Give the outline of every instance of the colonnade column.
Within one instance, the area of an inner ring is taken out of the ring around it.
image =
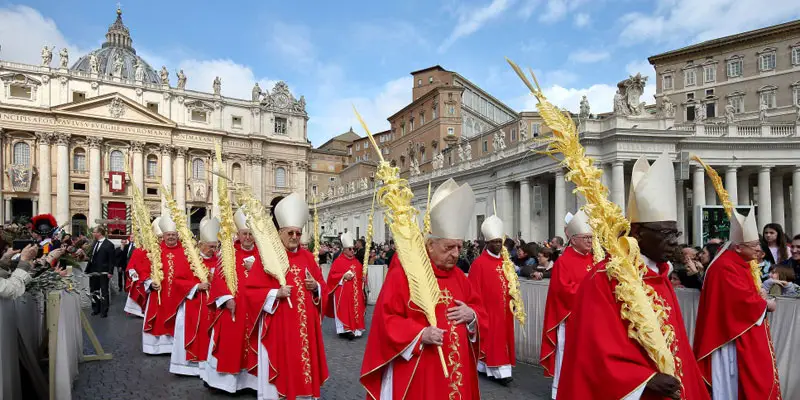
[[[530,232],[531,221],[530,214],[531,207],[530,196],[531,189],[530,186],[530,182],[526,177],[520,181],[520,214],[519,218],[521,235],[523,240],[528,241],[532,240]]]
[[[2,187],[0,187],[0,203],[4,204],[0,209],[0,224],[4,224],[10,218],[10,214],[5,206],[7,199],[2,192]],[[2,157],[2,152],[4,148],[4,140],[5,138],[4,129],[0,127],[0,160],[6,161]],[[4,165],[2,167],[6,168]]]
[[[87,142],[89,149],[89,214],[87,224],[90,229],[98,224],[96,221],[102,218],[102,207],[101,198],[102,194],[101,177],[102,173],[101,168],[101,152],[102,138],[94,136],[87,137]]]
[[[69,151],[70,135],[65,133],[57,133],[55,137],[57,148],[57,189],[56,196],[57,200],[56,211],[56,219],[60,225],[70,221],[70,188],[69,182],[70,172]],[[71,228],[71,223],[66,226]],[[72,231],[68,227],[67,231]]]
[[[11,198],[7,197],[4,197],[4,218],[5,218],[4,222],[6,221],[10,221],[12,216],[12,202]]]
[[[161,154],[161,164],[162,168],[161,175],[161,185],[171,191],[173,190],[172,185],[172,156],[173,146],[169,144],[163,144],[160,146]],[[166,212],[167,208],[165,199],[162,195],[161,208],[162,215]]]
[[[176,147],[176,167],[175,176],[176,182],[174,190],[174,197],[180,209],[186,210],[186,154],[189,148],[183,147]]]
[[[738,183],[737,182],[738,195],[737,199],[738,201],[738,205],[751,205],[750,186],[749,180],[750,174],[743,169],[741,172],[739,172],[737,177]]]
[[[701,228],[700,220],[697,215],[699,211],[700,206],[706,205],[705,192],[705,169],[701,166],[693,166],[692,175],[692,193],[693,197],[692,206],[692,224],[694,235],[696,238],[702,227]],[[689,243],[693,243],[694,238],[694,237],[685,239]],[[694,243],[696,245],[703,245],[703,243]]]
[[[259,155],[252,155],[248,157],[248,161],[250,165],[251,176],[252,182],[252,189],[255,197],[260,201],[264,202],[264,194],[262,182],[263,157]],[[308,203],[312,204],[313,200]]]
[[[218,188],[219,182],[219,178],[217,174],[212,174],[212,189],[211,187],[212,195],[212,203],[211,216],[220,217],[219,200],[219,193]],[[224,172],[224,166],[218,164],[214,156],[211,164],[214,172]]]
[[[739,204],[738,201],[738,186],[737,167],[731,166],[726,168],[724,185],[727,192],[728,192],[731,203],[735,206]]]
[[[554,223],[555,235],[563,237],[565,233],[564,232],[565,224],[564,219],[566,212],[565,204],[566,198],[566,194],[564,174],[563,168],[559,167],[555,172],[554,207]]]
[[[760,232],[766,224],[773,222],[771,206],[771,190],[770,186],[771,182],[771,166],[763,166],[759,169],[758,178],[758,214],[757,219]]]
[[[51,152],[50,146],[53,136],[51,132],[36,132],[38,144],[38,153],[39,157],[38,161],[39,183],[38,187],[39,199],[39,213],[51,213],[52,209],[51,205],[52,201],[52,192]]]
[[[145,144],[143,141],[132,141],[131,145],[133,160],[132,176],[131,179],[133,183],[138,189],[140,193],[144,194],[144,188],[143,184],[144,178],[144,167],[143,152]]]
[[[792,228],[791,233],[794,235],[800,234],[800,166],[795,166],[792,175],[792,203],[791,207],[792,213]]]
[[[676,188],[676,199],[677,219],[678,229],[683,232],[687,232],[686,226],[685,213],[685,194],[684,181],[679,180],[675,182]],[[689,241],[691,238],[685,238],[684,236],[683,240]]]
[[[772,222],[775,222],[786,228],[785,221],[784,196],[783,178],[782,174],[776,173],[771,175],[771,196]]]
[[[614,161],[612,165],[612,171],[610,195],[611,201],[617,204],[624,212],[625,208],[625,192],[624,169],[624,161]],[[556,219],[563,218],[563,215],[559,216],[557,214]]]

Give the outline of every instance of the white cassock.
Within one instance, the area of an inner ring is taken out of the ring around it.
[[[144,318],[145,314],[143,312],[140,305],[130,298],[130,293],[128,293],[124,310],[126,313]],[[132,283],[131,289],[139,279],[138,274],[135,270],[129,270],[129,279]]]
[[[167,354],[171,353],[173,344],[173,337],[169,335],[165,335],[155,336],[143,331],[142,339],[143,351],[144,353],[153,355],[162,354]],[[150,290],[151,280],[147,279],[144,283],[145,290],[151,295],[153,294]],[[145,316],[150,305],[149,296],[145,312]],[[143,328],[146,321],[146,317],[143,323]]]
[[[555,359],[555,366],[554,377],[552,385],[551,397],[555,400],[557,397],[557,392],[560,379],[560,371],[562,367],[564,350],[566,328],[565,327],[565,320],[558,324],[557,331],[557,339]]]
[[[358,337],[362,336],[363,331],[357,329],[353,331],[347,330],[342,323],[338,317],[336,303],[336,295],[334,292],[333,301],[333,306],[335,321],[336,330],[337,334],[352,332],[354,336]],[[345,281],[343,277],[338,284],[338,286],[342,287]]]
[[[176,318],[173,345],[170,362],[170,373],[191,376],[199,376],[199,366],[197,362],[191,362],[186,359],[185,340],[185,301],[193,299],[199,286],[195,285],[179,307]]]
[[[235,393],[240,390],[245,389],[250,389],[257,390],[259,384],[258,377],[251,374],[245,369],[236,374],[222,373],[217,371],[217,359],[213,356],[212,351],[215,345],[214,340],[215,335],[212,328],[210,343],[207,357],[207,361],[199,363],[199,375],[201,379],[211,387],[231,393]],[[235,298],[230,295],[225,295],[220,297],[215,300],[216,308],[221,309],[226,301]]]
[[[737,353],[735,341],[732,340],[713,352],[712,353],[712,365],[711,369],[712,375],[712,393],[714,399],[738,400],[738,374]],[[761,317],[754,326],[760,326],[763,322],[766,315],[766,309]]]

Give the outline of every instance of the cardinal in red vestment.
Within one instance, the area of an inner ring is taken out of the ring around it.
[[[516,357],[515,350],[514,317],[509,306],[510,297],[508,291],[509,284],[503,272],[501,252],[505,236],[502,219],[493,214],[482,223],[481,230],[486,241],[486,248],[479,257],[475,259],[470,267],[468,279],[481,300],[488,319],[486,325],[489,329],[481,333],[481,342],[480,355],[477,367],[479,371],[505,385],[512,381],[512,368],[515,364]]]
[[[143,287],[148,294],[144,320],[142,341],[144,354],[168,354],[172,351],[174,328],[174,321],[171,317],[175,314],[177,307],[176,303],[171,295],[172,280],[173,276],[169,274],[170,270],[168,255],[172,255],[172,261],[178,255],[183,256],[183,250],[179,245],[177,234],[174,230],[174,221],[162,216],[153,221],[153,230],[162,240],[159,244],[161,251],[161,267],[163,274],[163,280],[159,283],[154,282],[149,278],[143,282]],[[172,230],[169,246],[163,239],[163,229]],[[172,272],[174,273],[174,260]]]
[[[569,212],[565,218],[565,233],[569,244],[555,262],[549,284],[545,308],[540,357],[540,364],[544,369],[545,376],[554,377],[551,398],[556,398],[563,360],[567,320],[571,312],[573,302],[580,284],[591,270],[593,265],[592,250],[592,232],[588,222],[588,217],[583,210],[579,210],[574,216]]]
[[[208,306],[211,293],[210,287],[204,301],[199,304],[197,330],[194,338],[187,337],[186,346],[187,357],[192,357],[190,361],[194,361],[198,362],[201,372],[206,364],[210,340],[210,332],[213,319],[212,308]],[[219,248],[218,233],[220,228],[218,219],[215,217],[212,219],[201,221],[200,231],[199,254],[205,266],[209,273],[209,280],[212,284],[216,275],[215,273],[219,263],[218,246]],[[205,225],[202,222],[207,221]]]
[[[775,299],[767,299],[766,293],[756,286],[749,262],[755,259],[760,246],[758,229],[754,212],[752,208],[746,218],[736,211],[731,219],[730,248],[724,251],[707,269],[700,297],[694,343],[694,350],[706,383],[710,385],[714,399],[756,399],[773,400],[782,398],[769,328],[765,318],[767,312],[775,312],[776,304]]]
[[[438,187],[431,199],[431,237],[426,241],[425,249],[415,249],[412,242],[404,240],[395,235],[398,251],[395,266],[389,269],[376,305],[362,365],[360,381],[367,391],[367,399],[415,400],[480,399],[477,369],[480,345],[479,331],[485,331],[486,317],[478,295],[462,271],[455,267],[470,220],[464,215],[471,215],[474,207],[474,195],[468,184],[459,186],[451,179]],[[436,309],[436,326],[430,326],[425,314],[412,302],[408,277],[400,259],[403,251],[427,251],[440,294]],[[444,373],[437,348],[443,350],[448,376]]]
[[[341,235],[342,251],[340,255],[332,264],[328,275],[327,284],[328,290],[325,315],[335,320],[337,335],[351,340],[362,335],[365,328],[364,316],[365,312],[364,285],[363,267],[360,261],[355,256],[353,248],[355,240],[350,233],[347,232]]]
[[[276,197],[272,202],[273,222],[276,226],[289,263],[285,286],[281,286],[276,278],[266,273],[261,263],[279,261],[259,259],[250,272],[246,289],[248,304],[254,315],[250,330],[250,349],[257,352],[258,366],[258,399],[270,400],[285,399],[289,400],[319,398],[321,387],[329,377],[321,327],[321,320],[327,291],[321,271],[311,252],[300,247],[300,240],[308,215],[308,207],[304,199],[295,192],[285,197]]]
[[[126,273],[129,277],[125,281],[126,286],[125,289],[128,294],[124,311],[129,314],[144,317],[144,312],[147,302],[147,293],[143,286],[143,282],[149,279],[151,265],[145,250],[136,246],[132,251],[131,256],[126,268]]]
[[[211,309],[210,339],[207,360],[201,367],[201,378],[211,387],[233,393],[243,389],[258,389],[256,358],[248,356],[248,328],[251,324],[251,316],[246,299],[245,283],[258,259],[258,253],[251,230],[247,225],[244,211],[240,208],[234,215],[234,220],[237,230],[237,239],[234,244],[235,254],[236,292],[231,294],[223,266],[216,267],[213,280],[212,278],[208,305]]]
[[[677,299],[668,277],[672,267],[666,260],[676,251],[678,238],[676,200],[673,164],[665,153],[651,167],[643,156],[634,164],[631,182],[631,193],[628,200],[628,216],[631,221],[630,235],[638,241],[645,267],[643,281],[663,302],[663,309],[668,315],[667,322],[675,333],[671,350],[680,361],[676,363],[676,377],[662,373],[639,342],[628,336],[628,322],[621,318],[621,304],[615,297],[616,280],[608,278],[605,260],[595,266],[593,271],[581,284],[573,304],[567,327],[564,360],[561,372],[561,381],[569,383],[558,386],[558,400],[627,399],[670,399],[703,400],[710,398],[704,384],[687,335]]]

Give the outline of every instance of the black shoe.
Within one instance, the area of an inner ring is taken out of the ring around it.
[[[508,386],[513,380],[513,377],[509,377],[505,378],[497,379],[497,382],[502,385],[504,386]]]
[[[356,337],[354,333],[350,332],[348,332],[346,337],[347,337],[348,340],[352,341],[356,339]]]

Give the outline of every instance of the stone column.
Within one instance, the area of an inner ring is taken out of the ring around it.
[[[678,229],[686,235],[687,230],[686,226],[685,209],[686,211],[685,202],[685,190],[684,181],[675,181],[676,189],[676,199],[677,219]],[[687,243],[691,241],[691,238],[686,237],[682,237],[683,240],[687,242]]]
[[[90,229],[98,223],[95,221],[102,218],[102,205],[101,201],[102,191],[101,183],[102,179],[101,162],[101,153],[102,137],[87,137],[87,142],[89,149],[89,203],[89,214],[87,224]]]
[[[520,213],[519,220],[522,239],[527,242],[532,240],[530,231],[531,221],[530,213],[531,209],[531,193],[530,182],[526,177],[520,181]]]
[[[12,202],[11,198],[5,196],[4,201],[4,218],[5,218],[3,222],[10,221],[12,217]]]
[[[692,208],[692,224],[694,235],[694,237],[686,238],[687,242],[692,242],[699,236],[698,232],[700,232],[702,227],[697,214],[700,212],[700,206],[706,205],[705,178],[705,169],[701,166],[697,165],[692,167],[692,193],[693,197]],[[703,245],[703,243],[693,243],[696,245]]]
[[[219,178],[216,174],[212,174],[212,202],[211,217],[215,216],[220,217],[219,201],[218,188]],[[213,160],[214,170],[217,171],[217,162]]]
[[[70,221],[70,172],[69,151],[70,135],[65,133],[58,133],[54,136],[57,147],[57,190],[56,194],[57,198],[56,215],[56,219],[60,225]],[[71,231],[71,224],[67,224],[67,231]]]
[[[743,170],[737,174],[737,185],[738,193],[737,200],[740,205],[751,205],[750,185],[749,180],[751,174]]]
[[[186,210],[186,154],[189,148],[183,147],[176,147],[176,168],[175,175],[176,183],[174,189],[174,197],[180,208]]]
[[[173,191],[172,182],[172,154],[174,147],[170,144],[163,144],[160,146],[161,156],[161,164],[162,168],[161,175],[161,185],[168,190]],[[166,211],[167,207],[165,199],[162,195],[161,207],[163,215]]]
[[[785,221],[784,196],[783,176],[777,172],[771,176],[771,196],[772,222],[775,222],[786,228]]]
[[[610,195],[611,201],[619,205],[624,213],[625,207],[625,193],[624,170],[624,161],[614,161],[612,165],[612,171]],[[563,225],[563,216],[556,215],[556,219],[561,219]]]
[[[563,168],[559,167],[555,172],[554,207],[554,223],[555,235],[564,237],[565,233],[564,230],[565,226],[564,219],[566,212],[566,194],[564,174]]]
[[[33,199],[32,197],[32,215],[34,215],[34,216],[39,214],[39,199],[38,197],[34,197]]]
[[[262,175],[263,157],[259,155],[250,155],[247,160],[249,165],[250,173],[252,181],[252,188],[253,192],[257,199],[263,202],[264,200],[263,192]]]
[[[132,175],[131,179],[133,183],[144,196],[144,164],[143,153],[145,142],[141,141],[132,141],[131,146],[133,161]]]
[[[758,216],[757,216],[759,231],[762,231],[764,226],[769,223],[773,222],[771,206],[771,186],[770,188],[771,180],[771,166],[763,166],[759,169],[758,178]]]
[[[791,234],[795,235],[800,234],[800,166],[795,166],[792,175],[792,203],[791,207],[792,217],[792,225]]]
[[[705,196],[707,205],[718,205],[718,197],[712,181],[709,179],[705,181]]]
[[[502,194],[501,201],[497,206],[498,208],[498,216],[502,219],[506,235],[511,238],[515,237],[516,233],[514,228],[515,226],[513,218],[513,182],[507,182],[501,185]]]
[[[734,206],[738,205],[738,186],[737,167],[733,166],[729,166],[725,172],[725,180],[724,182],[725,188],[729,195],[730,200]]]
[[[51,132],[36,132],[38,144],[38,153],[39,157],[38,162],[38,177],[39,183],[38,187],[39,199],[39,209],[40,213],[51,213],[52,192],[51,151],[50,147],[53,136]]]
[[[601,177],[601,182],[610,192],[611,178],[612,171],[609,164],[602,164],[598,166],[603,172],[602,176]]]

